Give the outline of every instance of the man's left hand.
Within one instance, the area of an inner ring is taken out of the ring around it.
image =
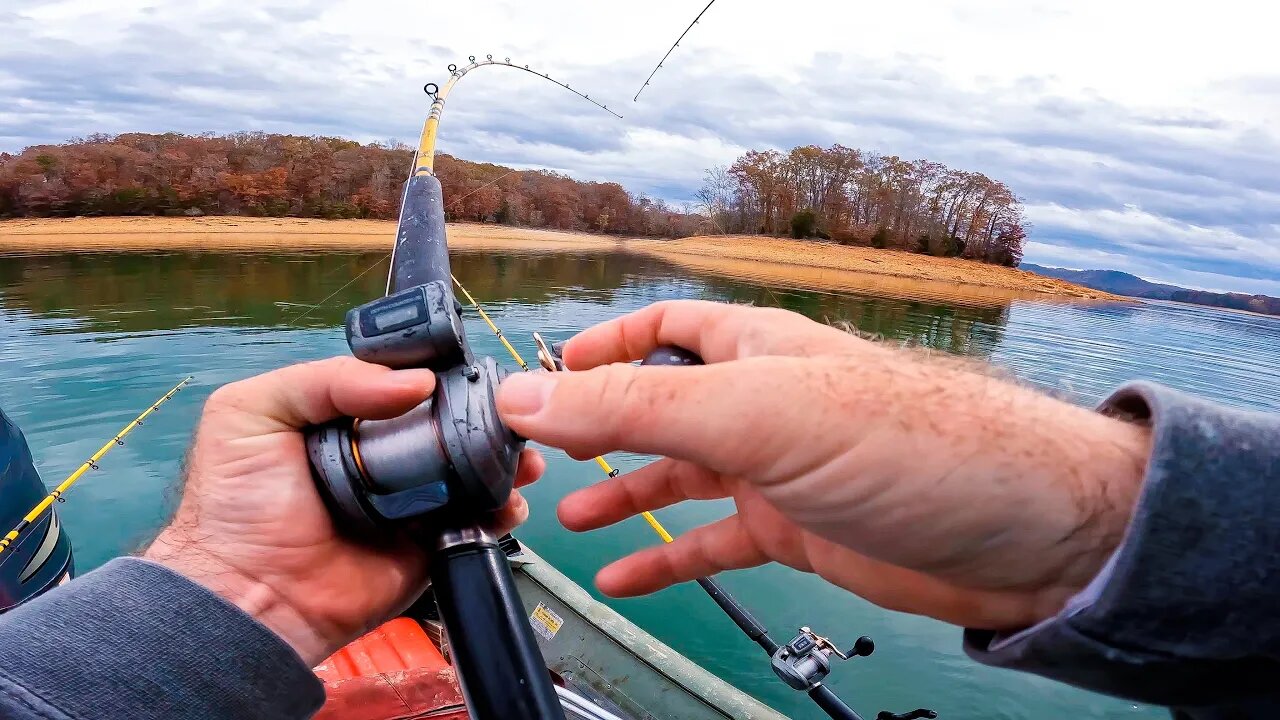
[[[426,582],[426,554],[418,547],[373,548],[352,542],[339,534],[313,484],[301,429],[343,416],[377,419],[399,416],[432,394],[436,377],[428,370],[393,370],[348,358],[336,358],[282,369],[220,388],[207,401],[191,452],[184,495],[174,518],[145,553],[147,557],[203,585],[242,609],[286,640],[312,666],[349,641],[406,608],[422,591]],[[495,531],[506,532],[528,518],[528,505],[516,491],[495,519]],[[527,449],[520,458],[516,486],[532,483],[546,467],[538,453]]]

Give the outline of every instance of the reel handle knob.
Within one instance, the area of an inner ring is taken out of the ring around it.
[[[866,657],[871,655],[875,649],[875,644],[871,637],[865,636],[861,636],[856,640],[854,646],[846,653],[850,657]]]
[[[648,354],[641,364],[643,366],[697,366],[705,364],[701,357],[692,352],[676,346],[660,346]]]
[[[932,720],[938,717],[937,712],[927,709],[922,708],[907,712],[895,714],[888,711],[882,711],[876,716],[876,720]]]

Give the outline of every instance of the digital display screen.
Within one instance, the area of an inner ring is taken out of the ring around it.
[[[420,310],[417,303],[401,305],[377,312],[373,318],[375,326],[379,331],[385,331],[393,326],[399,325],[403,323],[414,323],[420,319]]]

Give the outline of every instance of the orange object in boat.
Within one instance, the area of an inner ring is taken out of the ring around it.
[[[316,720],[407,720],[430,717],[434,720],[464,720],[468,717],[454,672],[437,647],[418,623],[410,618],[396,618],[344,647],[315,668],[315,673],[325,683],[326,701]]]
[[[349,644],[328,658],[315,668],[315,672],[322,681],[329,682],[402,670],[419,669],[440,670],[449,666],[440,651],[419,624],[411,618],[401,617],[392,620]]]

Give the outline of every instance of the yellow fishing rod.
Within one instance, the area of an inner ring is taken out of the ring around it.
[[[0,539],[0,553],[2,553],[56,501],[61,501],[64,494],[86,473],[92,469],[98,469],[98,463],[112,448],[124,444],[123,439],[141,424],[194,378],[189,375],[126,426],[72,473],[27,514],[17,526]]]
[[[469,292],[455,276],[451,276],[454,283],[504,346],[525,372],[529,372],[530,368],[497,326]],[[650,511],[642,511],[642,517],[662,540],[666,543],[673,543],[673,537]],[[593,459],[610,478],[615,477],[620,473],[614,468],[601,456],[597,456]],[[558,369],[553,365],[548,370]]]
[[[457,280],[456,276],[451,275],[452,281],[464,295],[473,308],[477,311],[482,319],[524,371],[528,372],[529,368],[524,360],[507,339],[501,330],[496,325],[465,287]]]

